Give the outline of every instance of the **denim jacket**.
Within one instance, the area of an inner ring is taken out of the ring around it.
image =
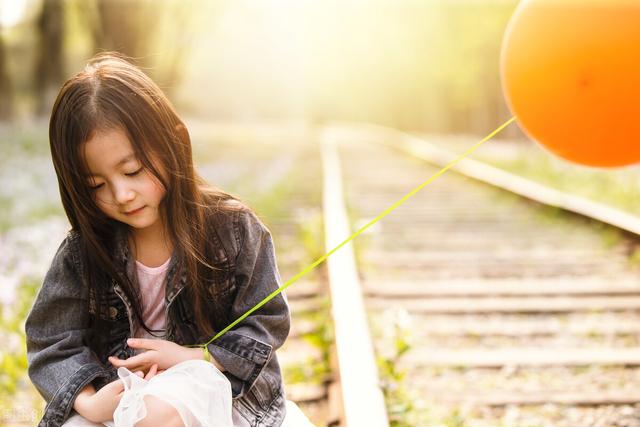
[[[60,427],[70,415],[76,395],[90,382],[97,390],[118,378],[116,370],[106,359],[112,355],[124,360],[136,354],[126,343],[135,327],[130,302],[117,282],[104,283],[109,292],[99,308],[90,292],[81,283],[79,275],[83,268],[79,253],[79,235],[71,230],[58,249],[25,323],[29,377],[47,403],[39,427]],[[289,332],[290,318],[288,305],[283,295],[279,294],[207,347],[209,352],[224,368],[232,387],[234,409],[246,418],[251,426],[280,426],[285,416],[285,399],[281,373],[275,352],[284,342]],[[215,213],[218,225],[210,224],[210,252],[215,265],[223,265],[210,286],[210,298],[217,298],[228,311],[225,318],[211,314],[213,327],[217,332],[239,317],[280,286],[281,281],[277,267],[271,233],[252,212],[241,210],[231,213]],[[193,310],[184,297],[186,276],[175,277],[177,260],[174,254],[165,279],[166,333],[163,338],[181,345],[204,343],[211,338],[200,334],[195,326]],[[135,281],[135,260],[130,257],[126,239],[121,234],[116,237],[117,256],[131,279]],[[93,333],[100,324],[107,327],[108,333]]]

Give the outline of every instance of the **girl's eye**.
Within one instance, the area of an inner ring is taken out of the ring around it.
[[[140,173],[143,169],[142,166],[141,168],[133,172],[125,174],[125,175],[130,176],[134,176]]]
[[[90,190],[96,190],[103,186],[103,183],[100,183],[100,184],[93,186],[89,186]]]

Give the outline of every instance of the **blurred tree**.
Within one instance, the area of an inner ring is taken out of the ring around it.
[[[87,2],[83,10],[86,15],[93,41],[93,53],[104,51],[117,51],[134,59],[136,63],[144,68],[167,92],[178,83],[182,75],[189,43],[190,20],[197,14],[198,2],[188,1],[162,0],[95,0],[95,2]]]
[[[8,69],[8,57],[4,41],[1,33],[0,36],[0,120],[9,120],[12,116],[13,106],[12,104],[13,100],[11,83],[9,70]]]
[[[157,37],[156,44],[162,46],[162,53],[158,55],[156,62],[157,68],[156,76],[164,85],[163,89],[170,94],[184,76],[187,59],[192,52],[195,18],[203,8],[203,0],[187,1],[165,1],[165,6],[157,27],[163,29],[162,34]],[[213,21],[209,21],[209,25],[213,25]]]
[[[98,27],[93,30],[95,50],[115,50],[145,63],[147,50],[151,37],[156,33],[148,29],[155,26],[161,6],[150,1],[144,0],[133,1],[129,0],[97,0]]]
[[[36,113],[40,115],[48,114],[54,97],[65,75],[64,64],[64,32],[65,28],[64,11],[66,2],[55,0],[43,0],[41,11],[37,22],[38,42],[35,62],[34,79],[37,103]]]

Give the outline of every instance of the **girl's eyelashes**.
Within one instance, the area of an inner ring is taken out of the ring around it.
[[[139,174],[143,171],[144,167],[140,167],[139,169],[133,172],[127,173],[125,173],[125,175],[131,177],[135,176]],[[102,187],[103,186],[103,182],[99,184],[93,186],[89,185],[90,190],[94,191]]]

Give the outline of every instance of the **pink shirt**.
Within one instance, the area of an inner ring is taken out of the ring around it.
[[[170,263],[171,257],[160,266],[156,267],[149,267],[142,264],[136,260],[136,267],[142,300],[143,318],[147,326],[151,329],[165,329],[166,322],[165,311],[165,291],[164,280]],[[155,337],[151,335],[141,327],[137,327],[134,332],[134,337],[156,339],[164,335],[164,332],[154,332],[159,337]]]

